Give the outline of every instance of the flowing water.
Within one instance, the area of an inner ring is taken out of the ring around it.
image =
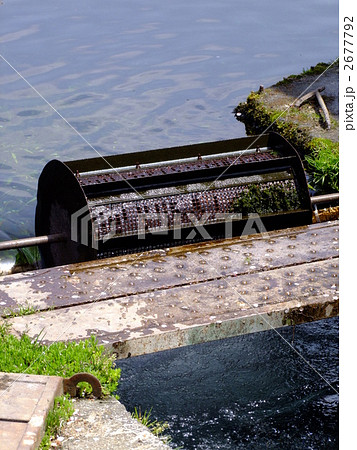
[[[244,126],[236,121],[232,112],[235,106],[260,85],[268,86],[289,75],[322,61],[331,61],[338,56],[338,0],[256,1],[231,0],[215,1],[105,0],[47,1],[3,0],[0,4],[0,53],[4,59],[0,59],[0,240],[33,235],[37,180],[45,162],[54,158],[64,160],[84,158],[245,136]],[[170,422],[175,442],[187,448],[335,448],[337,399],[332,389],[274,332],[273,331],[121,362],[124,371],[119,393],[127,406],[153,407],[153,415]],[[297,327],[293,344],[334,387],[337,382],[337,319]],[[290,343],[291,329],[282,331]],[[0,262],[14,255],[1,253]]]
[[[162,353],[118,361],[118,366],[122,368],[122,377],[117,393],[130,411],[140,407],[141,411],[152,409],[152,419],[167,421],[170,426],[168,433],[172,438],[172,444],[187,449],[209,450],[214,449],[304,449],[338,449],[338,396],[335,391],[338,387],[338,318],[290,328],[264,332],[168,351]]]

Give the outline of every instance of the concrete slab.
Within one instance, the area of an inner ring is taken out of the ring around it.
[[[41,311],[35,314],[15,318],[11,320],[13,332],[20,334],[26,331],[32,337],[40,335],[44,342],[50,343],[59,340],[80,340],[95,335],[101,343],[108,345],[120,358],[137,355],[295,324],[334,316],[338,314],[338,221],[254,236],[165,250],[158,254],[134,255],[46,270],[29,279],[16,278],[17,287],[22,283],[42,284],[48,276],[48,293],[57,282],[65,285],[55,285],[64,293],[55,305],[58,309]],[[1,291],[21,306],[21,291],[6,281]],[[45,309],[47,300],[36,298],[33,303]]]
[[[21,374],[6,373],[0,372],[0,450],[10,450],[15,449],[28,450],[37,448],[42,438],[44,430],[45,422],[48,413],[52,408],[55,397],[63,393],[63,382],[61,377],[52,377]]]
[[[123,405],[112,397],[101,400],[76,399],[74,405],[76,410],[71,420],[62,429],[60,435],[60,442],[63,450],[110,450],[114,449],[119,450],[163,450],[171,448],[162,442],[159,438],[153,435],[146,427],[141,424],[128,413]]]
[[[47,269],[5,276],[0,279],[0,312],[4,317],[8,313],[31,307],[37,310],[56,309],[106,300],[192,284],[232,276],[327,259],[338,255],[338,221],[254,235],[249,237],[235,238],[222,241],[212,241],[191,245],[93,261],[85,263],[68,265]]]

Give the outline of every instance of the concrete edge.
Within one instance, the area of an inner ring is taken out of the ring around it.
[[[53,408],[55,398],[63,394],[63,377],[53,377],[48,377],[45,387],[32,415],[30,420],[27,425],[26,430],[22,438],[19,450],[38,449],[45,432],[46,419],[49,413]]]

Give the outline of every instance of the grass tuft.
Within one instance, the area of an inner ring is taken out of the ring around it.
[[[25,334],[18,338],[9,333],[9,325],[3,323],[0,327],[0,371],[5,372],[22,373],[42,375],[59,376],[67,378],[79,372],[87,372],[92,374],[98,378],[102,385],[104,395],[108,395],[116,390],[120,375],[120,368],[114,368],[114,356],[109,354],[103,346],[98,345],[96,338],[93,336],[89,339],[79,342],[55,342],[48,346],[41,343],[41,335],[34,339]],[[83,396],[90,393],[90,386],[86,382],[85,387],[82,393]]]
[[[311,174],[312,180],[313,188],[320,193],[339,192],[339,144],[328,139],[316,138],[311,141],[309,146],[311,151],[311,155],[307,155],[305,159],[308,165],[309,173]]]
[[[142,414],[140,406],[139,409],[135,407],[133,412],[132,417],[148,428],[155,436],[159,437],[164,443],[168,443],[171,439],[170,436],[164,436],[165,431],[169,428],[169,424],[164,421],[152,420],[151,417],[152,407],[149,411],[145,410]]]
[[[49,413],[46,419],[46,424],[45,426],[46,430],[40,445],[39,450],[47,450],[51,448],[51,439],[57,435],[60,429],[68,420],[74,412],[74,408],[73,404],[68,395],[56,397],[54,403],[54,407]]]

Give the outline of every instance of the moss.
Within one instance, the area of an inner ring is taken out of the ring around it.
[[[332,65],[332,66],[338,64],[338,60],[334,62],[327,63],[321,62],[317,63],[315,66],[311,66],[310,69],[305,69],[299,74],[293,74],[287,77],[284,77],[283,80],[279,81],[276,85],[276,86],[280,86],[289,84],[292,82],[302,78],[305,76],[310,76],[310,75],[314,76],[322,74],[322,73]]]
[[[312,188],[322,193],[334,192],[338,191],[339,166],[338,161],[338,144],[329,139],[313,138],[313,134],[322,126],[322,119],[317,109],[310,104],[304,104],[298,109],[285,107],[283,100],[277,101],[276,96],[278,91],[274,88],[283,84],[287,84],[295,80],[300,79],[308,75],[317,75],[322,73],[332,64],[328,63],[319,63],[300,74],[287,77],[276,85],[261,92],[251,92],[245,102],[239,104],[234,111],[238,120],[244,122],[247,134],[252,135],[274,131],[285,137],[296,149],[304,161],[305,168],[310,176]],[[338,130],[338,121],[331,117],[331,130]],[[338,65],[337,61],[331,66]],[[325,137],[332,137],[330,134]]]
[[[232,206],[232,212],[241,213],[243,217],[248,215],[249,213],[266,214],[295,210],[300,207],[300,203],[298,195],[295,188],[292,184],[286,185],[273,184],[266,187],[259,186],[258,184],[252,184],[235,200]]]
[[[234,112],[240,115],[242,120],[246,126],[247,134],[259,134],[263,132],[275,131],[282,135],[297,149],[300,154],[305,155],[310,138],[307,132],[301,129],[297,124],[284,121],[281,116],[284,114],[284,111],[267,108],[264,104],[263,99],[265,97],[256,92],[251,92],[246,102],[240,104],[235,108]]]

